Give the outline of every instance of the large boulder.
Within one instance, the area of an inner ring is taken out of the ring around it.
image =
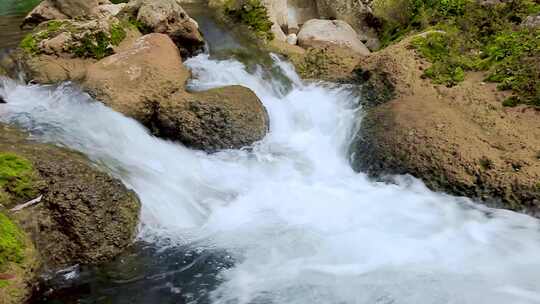
[[[183,90],[184,84],[191,74],[183,65],[178,50],[173,42],[166,34],[149,34],[140,38],[128,49],[106,58],[92,65],[88,69],[85,80],[82,85],[93,96],[115,110],[138,120],[146,125],[150,125],[155,108],[163,98],[167,98],[178,90]]]
[[[349,81],[356,80],[360,85],[365,110],[360,113],[361,128],[354,138],[350,150],[353,169],[378,177],[383,177],[389,174],[410,174],[423,180],[428,187],[437,191],[443,191],[484,201],[491,206],[524,212],[540,218],[540,150],[540,113],[532,107],[503,108],[502,101],[510,94],[496,90],[495,83],[484,83],[482,74],[467,75],[465,81],[453,87],[435,85],[422,74],[430,65],[418,57],[410,46],[411,36],[381,51],[362,58]]]
[[[47,21],[42,23],[23,39],[20,45],[20,50],[12,55],[25,73],[26,79],[41,83],[56,83],[64,81],[79,81],[85,77],[87,67],[96,61],[123,49],[126,45],[130,44],[141,35],[136,28],[109,15],[105,17],[91,20],[76,20],[72,19]]]
[[[208,151],[214,151],[225,149],[241,148],[262,139],[268,130],[268,116],[266,110],[257,97],[250,89],[240,86],[229,86],[191,94],[183,92],[179,92],[161,103],[157,115],[156,126],[160,136],[177,139],[191,147]]]
[[[126,5],[121,14],[126,18],[136,21],[139,27],[145,34],[150,33],[160,33],[167,34],[175,43],[179,49],[183,58],[190,56],[203,51],[205,43],[196,21],[191,18],[180,5],[178,0],[133,0]]]
[[[306,48],[315,47],[322,47],[330,45],[349,48],[361,55],[368,55],[370,52],[368,48],[360,41],[356,32],[350,25],[343,21],[339,20],[331,20],[313,19],[308,21],[302,26],[298,35],[298,44],[302,47]]]
[[[10,127],[0,124],[0,165],[4,179],[8,173],[13,176],[8,183],[2,183],[0,187],[0,201],[7,211],[16,205],[41,196],[41,202],[11,215],[31,238],[40,254],[44,267],[53,270],[75,264],[96,264],[110,259],[118,254],[132,242],[136,234],[140,204],[136,195],[125,187],[120,181],[101,171],[81,154],[51,145],[37,143],[26,140],[26,135]]]
[[[149,128],[156,135],[180,141],[188,146],[209,151],[231,148],[240,148],[263,138],[268,128],[268,119],[265,109],[253,92],[246,88],[233,86],[201,92],[189,93],[185,91],[184,84],[191,74],[183,65],[178,51],[170,38],[163,34],[148,34],[136,41],[132,48],[108,57],[90,66],[85,80],[82,84],[84,88],[99,100],[114,109],[136,119]]]

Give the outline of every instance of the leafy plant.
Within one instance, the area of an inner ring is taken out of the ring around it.
[[[274,36],[271,30],[273,23],[270,21],[266,7],[258,0],[245,0],[234,6],[227,6],[225,10],[228,15],[245,24],[258,36],[269,40],[273,40]]]

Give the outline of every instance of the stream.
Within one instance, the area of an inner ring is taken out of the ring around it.
[[[291,65],[273,54],[263,60],[271,64],[252,64],[260,58],[240,62],[220,47],[237,50],[243,47],[211,20],[188,10],[198,22],[210,43],[210,54],[202,54],[185,62],[194,75],[188,86],[192,90],[201,90],[239,83],[253,90],[266,107],[270,118],[270,131],[263,140],[242,150],[227,150],[212,154],[189,149],[179,144],[154,137],[137,122],[111,110],[68,83],[57,86],[24,85],[4,78],[0,90],[9,103],[0,106],[0,121],[11,123],[31,132],[33,139],[69,147],[85,154],[104,170],[119,178],[139,195],[142,203],[140,230],[137,241],[126,253],[110,263],[94,267],[74,267],[50,276],[44,295],[34,299],[34,303],[160,303],[206,303],[227,304],[262,303],[411,304],[467,303],[540,304],[540,221],[525,215],[481,206],[469,200],[431,191],[420,181],[409,176],[394,176],[391,182],[376,182],[352,170],[349,164],[348,148],[353,135],[358,131],[362,109],[359,105],[359,98],[349,86],[324,83],[308,83],[301,81]]]

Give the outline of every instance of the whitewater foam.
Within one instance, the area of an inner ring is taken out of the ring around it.
[[[419,181],[407,176],[396,177],[392,184],[374,182],[350,168],[347,151],[352,135],[356,132],[359,114],[358,97],[344,87],[302,83],[290,65],[274,56],[275,64],[289,80],[289,85],[268,76],[261,67],[251,75],[237,60],[216,61],[200,55],[185,62],[195,76],[188,87],[198,90],[239,83],[250,88],[260,97],[268,111],[271,123],[269,134],[261,141],[244,150],[229,150],[211,154],[188,149],[179,144],[153,137],[135,121],[112,111],[67,84],[59,87],[27,86],[5,80],[2,94],[9,102],[0,106],[1,120],[17,124],[31,131],[34,137],[80,150],[136,191],[143,202],[140,239],[161,244],[193,244],[226,250],[236,258],[235,266],[221,272],[222,283],[211,295],[213,303],[533,303],[540,303],[540,225],[536,219],[508,211],[491,209],[475,205],[465,198],[458,198],[430,191]]]

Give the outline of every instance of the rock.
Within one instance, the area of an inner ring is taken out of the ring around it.
[[[205,92],[189,93],[185,92],[184,84],[191,74],[183,65],[180,56],[171,38],[163,34],[148,34],[139,39],[132,48],[106,58],[89,67],[86,79],[82,85],[92,95],[117,111],[136,119],[149,128],[158,136],[180,141],[188,146],[209,151],[231,148],[240,148],[261,139],[267,131],[268,119],[263,106],[254,94],[248,89],[241,87],[226,87]]]
[[[107,4],[99,5],[97,8],[97,15],[101,17],[112,16],[116,17],[125,7],[127,3],[121,3],[117,4]]]
[[[51,20],[57,20],[68,19],[69,17],[60,11],[54,4],[51,0],[44,0],[33,9],[25,18],[22,23],[21,27],[25,28],[29,27],[33,27],[43,22]]]
[[[532,15],[527,17],[521,24],[521,26],[525,28],[536,29],[540,28],[540,14],[536,14],[538,15]]]
[[[363,32],[370,29],[369,20],[372,14],[371,4],[373,0],[316,0],[316,6],[319,14],[319,18],[324,19],[335,19],[342,20],[348,23],[358,32]]]
[[[23,54],[19,56],[19,61],[24,72],[24,80],[42,84],[54,84],[66,81],[79,81],[85,78],[87,67],[95,61],[94,59],[71,58],[60,58],[55,55],[50,55],[30,56],[27,54]]]
[[[98,0],[44,0],[35,7],[25,18],[22,24],[22,27],[32,27],[49,20],[57,20],[77,18],[84,18],[95,17],[98,7]]]
[[[156,126],[160,136],[179,140],[188,146],[211,152],[224,149],[238,149],[249,145],[263,138],[268,130],[269,121],[266,110],[255,94],[247,88],[240,86],[229,86],[192,94],[181,92],[174,95],[169,99],[162,102],[157,116]]]
[[[358,119],[362,121],[360,130],[354,139],[350,149],[353,168],[377,178],[390,174],[410,174],[423,180],[429,188],[438,191],[445,191],[455,195],[472,197],[494,207],[511,209],[540,217],[540,162],[533,160],[540,146],[540,124],[539,113],[533,109],[503,109],[501,103],[506,96],[496,90],[496,83],[482,83],[483,75],[470,75],[460,84],[451,88],[433,85],[429,79],[423,79],[422,62],[410,47],[412,36],[398,43],[361,59],[348,82],[356,82],[369,89],[362,91],[365,111]]]
[[[291,44],[292,45],[296,45],[298,39],[296,34],[289,34],[286,39],[287,43]]]
[[[32,207],[28,207],[13,215],[25,232],[30,236],[38,251],[46,268],[53,270],[76,264],[94,264],[109,260],[118,254],[131,243],[136,233],[140,205],[136,195],[125,187],[121,182],[102,172],[81,154],[51,145],[27,141],[25,134],[1,124],[0,129],[0,155],[12,155],[31,164],[28,182],[33,196],[42,195],[41,201]],[[21,203],[27,200],[14,192],[10,192],[10,204]]]
[[[144,29],[144,34],[152,32],[166,34],[173,40],[179,49],[183,58],[192,56],[204,50],[205,42],[199,30],[198,25],[183,9],[176,0],[134,0],[127,4],[121,14],[128,15],[128,18],[135,19],[139,22]]]
[[[58,10],[67,16],[71,18],[87,18],[95,15],[95,13],[99,4],[97,0],[50,0]]]
[[[322,47],[332,45],[349,48],[361,55],[368,55],[370,52],[364,44],[359,40],[357,35],[353,28],[345,22],[340,20],[328,20],[312,19],[305,23],[298,34],[298,44],[302,47],[306,48],[313,47]]]
[[[127,35],[127,31],[137,31],[131,26],[121,22],[116,17],[108,16],[110,17],[88,20],[71,19],[65,20],[53,20],[42,23],[23,39],[20,45],[23,50],[28,54],[32,56],[46,54],[66,58],[91,58],[100,59],[114,53],[114,48],[120,44]]]
[[[286,41],[287,39],[287,37],[280,26],[275,23],[273,23],[270,30],[273,35],[275,40],[282,41]]]
[[[273,23],[278,27],[283,28],[287,28],[288,16],[288,9],[287,0],[261,0],[261,3],[267,8],[267,12],[268,16]]]
[[[179,52],[172,40],[165,34],[149,34],[138,39],[131,48],[108,57],[90,66],[87,73],[86,78],[82,85],[93,96],[115,110],[136,119],[149,126],[153,115],[154,107],[158,106],[161,99],[165,98],[177,91],[183,89],[185,81],[189,78],[190,72],[183,66]]]

